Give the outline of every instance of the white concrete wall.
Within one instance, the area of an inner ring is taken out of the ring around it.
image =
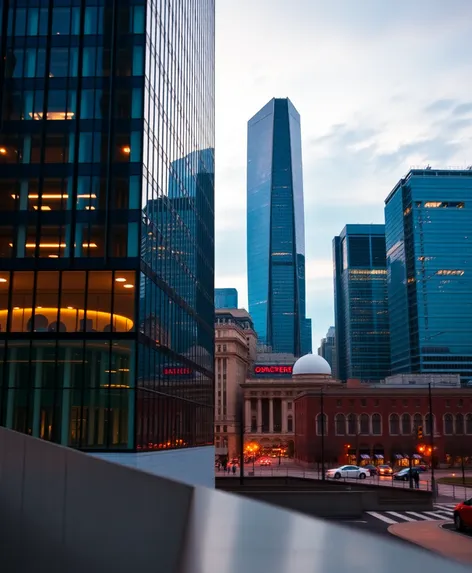
[[[99,458],[135,468],[150,473],[183,482],[187,484],[215,488],[215,473],[214,469],[215,457],[215,449],[212,445],[203,447],[187,448],[155,452],[126,453],[122,452],[113,453],[99,453],[91,455]]]

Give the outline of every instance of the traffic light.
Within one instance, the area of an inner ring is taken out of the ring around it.
[[[423,428],[422,426],[418,426],[417,431],[417,436],[418,440],[424,439],[423,438]]]

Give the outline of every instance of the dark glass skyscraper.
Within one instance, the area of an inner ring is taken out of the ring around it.
[[[249,310],[254,322],[260,343],[270,346],[275,353],[293,353],[296,357],[312,351],[311,320],[306,318],[304,206],[303,191],[300,115],[288,99],[272,99],[248,122],[247,193],[247,246]]]
[[[238,291],[234,288],[215,288],[215,309],[232,308],[238,308]]]
[[[214,0],[197,2],[148,0],[42,1],[3,2],[1,16],[0,245],[0,343],[1,425],[69,446],[96,451],[136,451],[186,448],[212,444],[213,409],[214,255]]]
[[[341,380],[356,379],[377,381],[384,378],[390,374],[389,324],[387,296],[387,281],[385,235],[385,225],[347,225],[339,236],[335,237],[333,243],[335,306],[336,368],[337,375]]]
[[[389,305],[392,361],[392,373],[460,373],[463,380],[472,380],[472,307],[471,303],[472,281],[472,170],[411,170],[405,178],[400,180],[387,198],[385,207]]]

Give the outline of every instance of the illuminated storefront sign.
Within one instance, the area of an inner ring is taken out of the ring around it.
[[[273,366],[265,365],[256,365],[254,368],[254,374],[292,374],[292,370],[293,366],[291,365],[271,365]]]
[[[176,376],[189,375],[193,373],[192,369],[187,367],[178,367],[174,368],[170,367],[167,367],[163,369],[163,375]]]

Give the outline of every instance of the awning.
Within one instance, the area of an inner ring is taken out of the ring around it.
[[[370,455],[364,454],[362,454],[360,455],[361,459],[370,459]]]
[[[421,459],[421,455],[417,454],[413,454],[413,458],[417,459]]]
[[[403,454],[395,454],[395,458],[399,460],[404,458]]]
[[[375,458],[378,459],[384,459],[384,456],[380,454],[375,454]]]

